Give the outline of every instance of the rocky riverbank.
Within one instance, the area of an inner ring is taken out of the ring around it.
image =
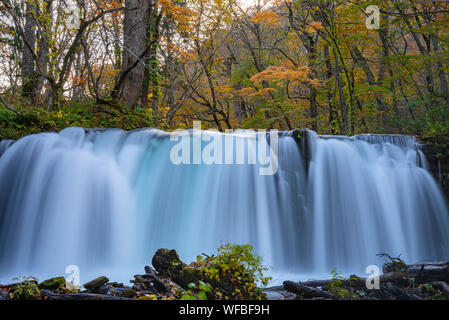
[[[211,265],[211,261],[199,267],[198,261],[188,265],[181,261],[175,250],[159,249],[152,259],[153,267],[145,266],[144,273],[135,275],[131,281],[132,286],[110,281],[107,277],[102,276],[86,283],[80,288],[66,282],[65,277],[59,277],[40,282],[34,278],[29,278],[21,282],[7,285],[0,285],[0,300],[179,300],[201,300],[212,299],[235,300],[241,299],[298,300],[449,300],[449,262],[438,262],[408,265],[400,259],[388,257],[389,261],[383,266],[383,273],[378,279],[378,288],[368,289],[367,283],[376,286],[376,280],[362,278],[354,275],[348,278],[341,277],[335,272],[330,280],[317,280],[302,282],[285,281],[282,286],[248,291],[254,296],[239,296],[232,293],[247,290],[246,286],[255,288],[254,278],[248,279],[246,283],[239,281],[233,277],[229,280],[220,269],[218,274],[223,275],[220,280],[215,274],[213,282],[204,271],[204,265]],[[241,277],[248,277],[248,274],[240,273]],[[215,257],[207,257],[210,261]],[[254,295],[255,291],[260,295]]]
[[[347,279],[340,277],[335,277],[329,280],[318,280],[303,282],[284,281],[283,286],[272,288],[265,290],[268,297],[272,299],[303,300],[449,300],[449,262],[432,262],[423,264],[409,265],[404,264],[395,266],[391,269],[392,264],[384,270],[384,274],[379,277],[378,288],[367,289],[367,285],[372,287],[376,283],[374,279],[366,279],[353,275]]]

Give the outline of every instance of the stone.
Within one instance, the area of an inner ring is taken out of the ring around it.
[[[7,300],[11,300],[10,297],[9,293],[8,292],[4,292],[0,291],[0,301]]]
[[[152,264],[158,273],[158,277],[163,278],[170,279],[185,289],[187,288],[190,283],[196,282],[202,278],[201,272],[191,267],[190,267],[180,260],[179,256],[175,250],[159,249],[154,256],[152,260]],[[162,286],[158,286],[160,291],[164,291],[165,284]],[[146,268],[147,274],[149,277],[151,271],[150,269]]]
[[[84,284],[83,287],[87,289],[87,290],[91,290],[93,291],[98,288],[108,283],[109,281],[108,277],[102,276]]]
[[[111,282],[107,284],[109,285],[108,286],[120,288],[124,288],[125,287],[123,283]]]
[[[134,298],[138,295],[137,294],[136,290],[127,288],[120,288],[110,287],[107,293],[108,295],[125,298]]]
[[[155,271],[152,267],[148,266],[145,266],[144,269],[146,274],[152,274],[150,275],[156,274],[156,269]]]
[[[178,254],[175,250],[159,249],[153,257],[152,262],[153,265],[161,277],[166,277],[171,278],[179,274],[179,272],[187,265],[181,261]]]
[[[43,289],[53,291],[67,287],[66,286],[66,281],[64,277],[55,277],[57,278],[53,278],[46,280],[39,284],[39,289]]]
[[[101,286],[90,290],[92,291],[92,292],[100,294],[108,294],[108,293],[110,289],[108,285],[103,285]]]

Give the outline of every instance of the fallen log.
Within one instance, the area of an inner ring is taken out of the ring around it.
[[[420,297],[414,293],[409,291],[405,288],[401,288],[395,285],[390,282],[387,282],[384,290],[388,291],[394,298],[394,299],[401,300],[424,300],[426,299]]]
[[[436,282],[442,281],[448,283],[449,281],[449,262],[429,262],[431,263],[426,263],[411,265],[408,267],[407,272],[408,277],[415,279],[415,283],[424,283],[437,281]]]
[[[169,290],[164,282],[158,277],[154,274],[150,274],[148,273],[146,274],[141,276],[141,278],[146,279],[150,280],[149,281],[159,293],[167,293]]]
[[[400,285],[409,285],[407,278],[407,274],[403,272],[393,272],[385,274],[379,276],[380,284],[391,282]],[[350,276],[350,279],[342,280],[341,284],[342,286],[358,288],[366,288],[366,283],[368,279],[355,276]],[[304,286],[311,287],[328,287],[334,280],[331,279],[327,280],[314,280],[302,282],[300,283]]]
[[[294,293],[305,298],[324,298],[336,300],[336,296],[333,294],[329,292],[312,287],[306,286],[300,283],[296,283],[291,281],[286,281],[283,283],[285,290]]]
[[[41,290],[41,295],[43,300],[133,300],[133,299],[114,296],[99,294],[82,293],[66,294],[57,294],[51,291],[47,290]]]

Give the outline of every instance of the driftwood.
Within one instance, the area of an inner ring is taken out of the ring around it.
[[[83,293],[65,294],[57,294],[51,291],[47,290],[41,290],[41,295],[44,300],[132,300],[134,299],[118,297],[114,296],[98,294]]]
[[[407,275],[402,272],[394,272],[381,275],[380,276],[379,280],[381,284],[391,282],[400,285],[404,285],[408,284]],[[341,285],[345,286],[357,288],[366,288],[366,284],[367,278],[363,278],[355,276],[351,276],[350,279],[342,280]],[[301,282],[301,285],[309,287],[327,287],[335,280],[310,280],[312,281]]]
[[[306,286],[300,283],[296,283],[291,281],[285,281],[283,284],[285,289],[290,292],[294,293],[305,298],[319,298],[336,299],[335,295],[329,292],[312,287]]]
[[[442,281],[448,283],[449,281],[449,262],[434,262],[430,263],[426,263],[420,264],[410,265],[407,270],[407,274],[409,278],[414,278],[416,283],[437,282]]]
[[[393,284],[392,282],[387,282],[384,289],[386,291],[391,295],[393,299],[400,300],[425,300],[424,298],[420,297],[406,288],[402,288]]]
[[[148,282],[153,285],[156,290],[160,293],[167,293],[169,290],[164,282],[158,277],[154,274],[150,274],[146,273],[148,274],[142,275],[139,277],[144,279],[143,283],[144,281]],[[138,280],[137,277],[136,280]]]

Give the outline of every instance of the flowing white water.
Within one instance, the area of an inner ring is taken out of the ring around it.
[[[274,272],[294,274],[297,278],[327,276],[333,267],[344,273],[363,273],[368,265],[381,263],[376,253],[400,254],[408,262],[449,259],[449,216],[444,199],[435,181],[425,169],[425,161],[413,138],[393,136],[321,137],[309,131],[307,135],[308,145],[305,153],[292,136],[286,133],[279,139],[279,171],[273,176],[259,176],[259,165],[174,165],[170,160],[170,152],[176,142],[170,141],[170,134],[155,130],[143,130],[126,133],[120,130],[86,130],[79,128],[69,128],[58,134],[42,134],[26,137],[14,143],[0,142],[0,280],[8,280],[13,276],[34,275],[40,278],[62,275],[68,265],[79,265],[83,281],[99,275],[107,275],[113,280],[126,281],[150,262],[156,249],[163,247],[176,249],[184,260],[189,261],[202,252],[212,254],[218,245],[226,243],[251,243]],[[241,132],[230,136],[235,142],[245,140]],[[246,140],[247,149],[258,148],[253,142]],[[205,132],[206,136],[226,137],[221,134]],[[226,146],[223,153],[228,155],[230,146]]]

